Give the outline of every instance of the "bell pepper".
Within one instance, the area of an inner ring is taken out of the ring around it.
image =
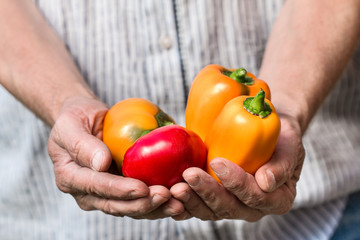
[[[130,98],[119,102],[110,108],[105,116],[103,124],[103,141],[111,151],[112,157],[121,173],[121,170],[124,156],[129,147],[131,147],[138,138],[157,128],[168,125],[175,124],[174,120],[160,109],[158,106],[147,100],[139,98]]]
[[[194,79],[189,94],[186,111],[186,127],[195,132],[204,140],[216,118],[226,103],[237,96],[246,95],[255,96],[262,87],[266,93],[266,98],[270,100],[270,90],[267,84],[263,81],[255,77],[252,73],[248,72],[243,68],[229,70],[219,65],[208,65],[200,71]]]
[[[126,152],[123,163],[123,172],[124,176],[138,179],[149,185],[162,185],[169,188],[173,185],[183,180],[182,175],[183,171],[190,167],[196,167],[205,169],[207,148],[199,136],[190,130],[177,125],[171,125],[158,128],[147,134],[139,138]]]
[[[280,120],[271,102],[265,98],[265,94],[262,88],[255,97],[244,96],[240,96],[233,99],[226,104],[218,116],[205,140],[205,144],[208,150],[207,165],[207,170],[214,178],[219,180],[209,166],[210,161],[217,157],[225,158],[237,164],[250,174],[254,174],[258,168],[267,162],[271,157],[275,149],[280,133]]]

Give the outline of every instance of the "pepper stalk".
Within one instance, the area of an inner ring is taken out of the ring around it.
[[[254,83],[254,79],[248,76],[247,75],[247,70],[244,68],[239,68],[234,71],[230,71],[228,70],[223,72],[223,74],[242,84],[247,85],[253,85]]]
[[[269,115],[271,114],[272,110],[268,103],[265,102],[265,93],[263,89],[260,89],[260,90],[255,97],[249,97],[245,99],[243,103],[244,107],[248,112],[261,118],[265,118]]]

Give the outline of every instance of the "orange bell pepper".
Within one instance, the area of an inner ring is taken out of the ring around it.
[[[262,88],[255,97],[244,96],[240,96],[233,99],[226,104],[218,116],[213,125],[206,138],[205,143],[208,149],[207,166],[207,170],[214,178],[219,180],[209,166],[210,161],[216,157],[220,157],[225,158],[237,164],[249,173],[254,174],[256,170],[270,159],[275,149],[280,132],[280,120],[271,102],[265,98],[265,94]]]
[[[270,90],[268,86],[264,81],[257,79],[254,75],[242,68],[236,70],[232,69],[230,70],[218,65],[208,65],[199,72],[193,82],[189,94],[186,111],[186,127],[195,132],[204,140],[216,118],[226,103],[237,96],[246,95],[255,96],[258,91],[262,88],[266,93],[266,98],[270,100]]]
[[[174,120],[160,109],[158,106],[147,100],[139,98],[130,98],[119,102],[109,109],[109,110],[105,116],[103,124],[103,141],[108,147],[112,153],[112,157],[116,164],[119,170],[121,170],[125,153],[134,143],[138,138],[155,129],[163,126],[175,124]]]

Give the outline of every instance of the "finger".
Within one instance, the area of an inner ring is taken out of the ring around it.
[[[154,219],[168,217],[164,212],[163,209],[159,209],[163,204],[169,200],[171,196],[169,192],[165,187],[159,186],[153,186],[149,188],[150,190],[148,196],[132,200],[116,200],[98,199],[87,196],[89,201],[86,204],[94,209],[99,209],[109,214],[117,216],[127,216],[140,219],[144,219],[145,218],[150,219]]]
[[[138,216],[134,218],[143,219],[157,219],[161,218],[172,217],[180,215],[182,215],[185,211],[183,204],[180,201],[173,198],[170,198],[169,200],[157,208],[146,214],[139,216]]]
[[[149,194],[145,197],[132,200],[121,200],[107,199],[92,195],[82,195],[74,196],[79,206],[84,210],[90,211],[91,210],[100,210],[108,214],[116,216],[127,216],[135,218],[147,218],[152,219],[165,217],[167,215],[164,213],[159,212],[161,211],[155,211],[158,208],[163,204],[170,199],[171,195],[168,189],[164,187],[160,186],[152,186],[150,189]],[[150,213],[154,211],[153,215]]]
[[[255,175],[256,180],[261,189],[266,192],[271,192],[278,188],[286,182],[293,178],[297,182],[300,175],[301,169],[305,155],[304,147],[298,134],[287,121],[282,121],[282,129],[278,143],[274,153],[270,161],[269,161],[260,168],[258,170]]]
[[[156,219],[168,217],[174,217],[178,216],[178,218],[185,218],[186,214],[183,214],[186,212],[184,206],[179,200],[172,198],[169,199],[169,200],[154,210],[144,215],[140,216],[140,218],[152,219]],[[158,186],[150,186],[150,188],[156,187]],[[168,193],[170,193],[167,188]]]
[[[202,200],[190,187],[187,183],[178,183],[173,186],[170,190],[171,193],[173,197],[179,200],[183,203],[187,213],[203,220],[216,220],[217,218],[213,211],[205,204]],[[180,220],[183,220],[182,217],[190,217],[188,216],[179,216]]]
[[[199,196],[204,202],[215,214],[217,219],[243,219],[249,221],[254,221],[259,219],[264,215],[259,210],[251,208],[245,205],[237,198],[232,193],[228,191],[221,185],[211,176],[200,169],[196,168],[190,168],[185,170],[183,174],[185,181],[187,181],[190,186]]]
[[[50,136],[49,145],[49,154],[55,154],[54,145],[57,145],[66,150],[69,154],[72,160],[78,163],[79,165],[88,167],[93,169],[97,171],[104,171],[108,169],[111,164],[112,160],[110,151],[104,143],[98,138],[92,135],[92,131],[91,126],[83,123],[85,121],[74,121],[70,115],[64,115],[59,118],[54,126]],[[66,128],[62,127],[66,125]]]
[[[244,170],[234,163],[225,159],[221,158],[214,158],[210,163],[211,167],[219,178],[225,188],[237,196],[237,198],[244,202],[247,205],[253,208],[258,208],[258,206],[262,201],[261,197],[264,195],[252,175],[245,172]],[[260,202],[258,204],[253,202],[256,197],[256,202]]]
[[[169,217],[181,218],[185,218],[186,216],[185,210],[183,204],[179,201],[171,197],[168,201],[161,205],[159,207],[148,213],[140,216],[135,217],[133,218],[142,219],[157,219]]]
[[[183,213],[173,216],[172,215],[172,219],[177,220],[175,221],[180,221],[187,220],[193,217],[186,209]]]
[[[292,191],[292,188],[285,184],[271,193],[266,193],[258,186],[254,176],[244,171],[244,170],[234,163],[225,159],[217,158],[210,162],[210,165],[219,178],[226,189],[233,194],[243,203],[251,209],[256,209],[265,214],[282,214],[290,210],[295,196]]]
[[[57,162],[54,164],[54,168],[57,186],[61,191],[69,193],[75,193],[95,195],[111,199],[134,199],[148,196],[149,190],[145,183],[135,179],[122,177],[105,172],[97,172],[91,169],[77,165],[74,161],[70,161],[65,164],[61,162]]]
[[[166,195],[169,199],[165,202],[162,205],[161,203],[154,209],[145,214],[142,214],[137,216],[133,216],[133,218],[140,219],[149,219],[151,220],[164,218],[177,216],[181,216],[184,214],[185,210],[183,204],[179,201],[173,198],[171,198],[171,195],[168,189],[166,188],[167,195]],[[151,192],[154,192],[153,188],[164,188],[161,186],[150,186]]]
[[[184,205],[181,203],[182,202],[176,199],[172,198],[163,206],[163,211],[166,215],[167,216],[175,216],[180,214],[184,212],[185,210]]]

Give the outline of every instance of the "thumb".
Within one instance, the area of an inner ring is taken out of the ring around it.
[[[110,151],[106,145],[97,137],[93,135],[90,130],[91,128],[87,126],[83,126],[84,121],[70,115],[61,117],[57,120],[51,132],[49,140],[48,149],[50,155],[53,159],[57,159],[52,157],[65,151],[70,158],[69,160],[72,160],[81,166],[88,167],[97,171],[105,171],[109,169],[112,159]]]
[[[73,160],[82,166],[88,167],[96,171],[104,171],[108,170],[111,164],[112,160],[110,151],[107,147],[101,140],[94,136],[90,134],[83,133],[79,133],[77,137],[73,141],[69,150],[68,151]]]
[[[255,177],[261,189],[266,192],[272,192],[278,188],[282,185],[290,180],[295,180],[296,183],[300,176],[300,174],[305,155],[305,151],[302,142],[301,134],[299,130],[295,128],[290,124],[285,121],[282,121],[282,128],[280,136],[275,150],[271,159],[265,164],[255,173]]]

